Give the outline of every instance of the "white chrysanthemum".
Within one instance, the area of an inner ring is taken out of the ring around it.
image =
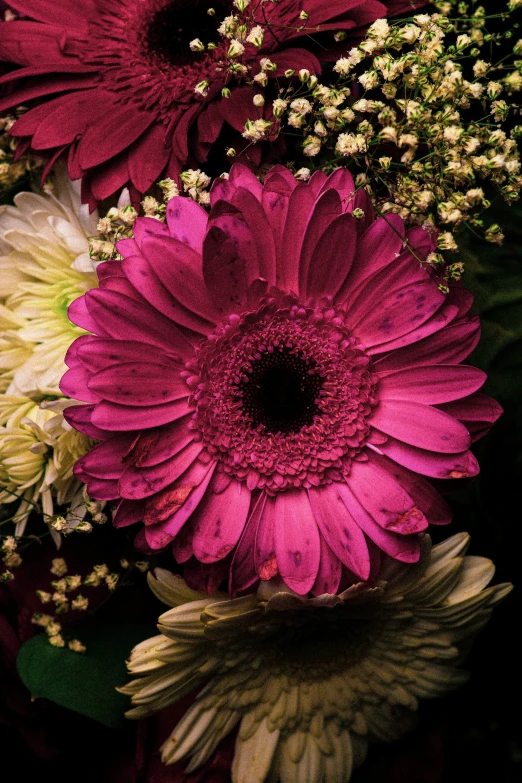
[[[458,668],[474,636],[486,622],[494,605],[510,591],[509,584],[486,588],[495,571],[491,561],[478,557],[463,557],[469,537],[461,533],[432,548],[427,536],[418,565],[387,562],[376,585],[356,584],[338,596],[326,595],[308,600],[265,582],[257,594],[233,599],[223,594],[207,595],[190,590],[180,578],[158,568],[149,583],[160,600],[174,607],[159,618],[160,635],[140,643],[130,655],[129,672],[140,676],[120,690],[132,697],[133,707],[127,717],[141,718],[170,704],[205,685],[161,749],[163,761],[168,764],[190,757],[187,769],[192,772],[207,760],[220,741],[239,723],[232,773],[232,783],[261,783],[266,780],[293,783],[348,783],[352,769],[363,761],[369,741],[396,739],[409,729],[414,720],[418,697],[437,697],[466,681],[466,673]]]
[[[15,206],[0,207],[0,296],[2,328],[0,347],[0,387],[11,394],[59,394],[58,383],[65,370],[63,359],[70,344],[83,331],[70,322],[67,316],[68,305],[75,299],[98,283],[88,251],[88,237],[96,233],[97,213],[89,215],[87,205],[81,205],[78,185],[70,181],[62,169],[54,180],[53,192],[42,195],[25,192],[15,196]]]
[[[74,527],[82,518],[85,512],[81,495],[81,485],[73,476],[73,468],[76,461],[92,447],[92,441],[69,426],[63,417],[63,409],[72,403],[68,399],[39,405],[29,398],[12,395],[0,395],[0,504],[18,504],[12,518],[17,524],[16,535],[22,535],[27,519],[35,504],[39,504],[45,521],[49,523],[53,513],[53,494],[59,505],[69,504],[69,526]],[[60,536],[54,534],[54,538],[58,541]]]

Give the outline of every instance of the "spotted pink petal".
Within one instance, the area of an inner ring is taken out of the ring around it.
[[[288,586],[301,595],[308,593],[314,585],[318,573],[320,558],[320,541],[318,529],[307,496],[301,492],[287,492],[278,494],[275,501],[275,513],[277,517],[277,523],[274,527],[274,540],[276,559],[280,574]]]

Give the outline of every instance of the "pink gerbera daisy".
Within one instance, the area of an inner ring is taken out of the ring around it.
[[[20,151],[30,149],[50,156],[50,164],[61,155],[67,155],[70,178],[83,178],[83,197],[93,205],[130,183],[141,194],[163,175],[176,176],[188,162],[203,162],[224,126],[239,133],[253,114],[252,88],[239,76],[228,85],[232,90],[230,99],[222,98],[223,74],[216,71],[217,62],[226,57],[227,44],[217,33],[217,24],[207,13],[209,2],[198,0],[81,0],[10,0],[10,5],[28,18],[0,24],[0,59],[21,66],[0,79],[11,87],[0,101],[0,111],[21,104],[33,106],[12,128],[12,135],[21,138]],[[321,71],[317,57],[308,50],[316,44],[307,33],[320,28],[321,60],[331,59],[340,46],[333,40],[333,30],[348,30],[352,37],[361,37],[363,28],[378,18],[412,8],[410,0],[333,0],[282,0],[277,3],[251,3],[245,14],[269,29],[259,50],[247,42],[240,63],[259,71],[259,60],[268,55],[278,68],[267,75],[276,79],[287,69],[307,68],[312,73]],[[215,51],[191,52],[188,44],[195,38],[219,42]],[[230,0],[219,0],[214,4],[219,15],[239,13]],[[195,86],[202,82],[210,83],[206,96],[195,93]],[[254,163],[260,163],[260,148],[248,151]],[[309,15],[305,30],[299,14],[304,9]]]
[[[144,217],[135,222],[135,238],[118,243],[123,262],[110,261],[99,266],[100,286],[70,305],[70,320],[94,334],[80,337],[69,350],[61,391],[88,404],[66,410],[71,425],[102,442],[77,462],[76,471],[92,497],[119,502],[113,524],[120,526],[143,520],[147,545],[157,550],[172,542],[176,560],[217,563],[233,552],[231,590],[243,590],[255,581],[279,575],[297,593],[337,591],[343,565],[359,578],[368,579],[374,545],[399,561],[417,561],[420,530],[450,521],[450,510],[424,476],[439,478],[473,477],[479,469],[470,449],[471,433],[482,434],[500,414],[499,405],[478,391],[485,379],[483,371],[461,364],[476,344],[479,332],[478,318],[468,315],[473,297],[459,286],[445,297],[419,260],[434,249],[430,235],[419,227],[406,231],[398,215],[375,219],[370,202],[346,170],[314,174],[308,183],[298,183],[284,166],[273,167],[262,185],[249,170],[237,163],[227,180],[218,180],[211,191],[211,215],[189,198],[177,197],[168,202],[166,224]]]

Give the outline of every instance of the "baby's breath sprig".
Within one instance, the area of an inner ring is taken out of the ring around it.
[[[20,106],[11,113],[0,118],[0,196],[8,192],[29,175],[38,175],[44,167],[41,161],[24,156],[15,161],[15,153],[17,140],[8,133],[14,124],[26,111],[26,107]]]
[[[493,243],[501,243],[503,235],[499,225],[487,226],[482,213],[491,205],[487,194],[492,186],[509,204],[519,198],[522,180],[517,140],[522,134],[522,128],[510,120],[522,111],[512,98],[522,87],[522,39],[513,45],[511,54],[493,63],[493,44],[507,41],[519,25],[510,18],[514,3],[498,14],[488,15],[482,6],[453,2],[436,4],[443,13],[417,15],[400,21],[377,20],[369,29],[365,39],[334,64],[331,83],[321,83],[306,71],[286,74],[287,83],[271,101],[272,121],[249,120],[242,135],[252,143],[283,133],[292,144],[297,138],[304,159],[295,164],[296,176],[319,168],[327,172],[344,165],[355,175],[357,185],[365,188],[381,213],[397,213],[410,225],[420,225],[439,234],[439,250],[457,250],[456,231],[464,225]],[[462,263],[450,263],[445,266],[442,276],[451,281],[461,275]],[[268,81],[261,78],[271,61],[261,61],[261,72],[253,79],[262,89]],[[501,32],[488,32],[488,22],[501,20]],[[441,264],[442,255],[438,254],[428,264]],[[456,12],[455,19],[443,14]]]

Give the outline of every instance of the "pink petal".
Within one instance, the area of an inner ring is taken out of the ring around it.
[[[184,362],[182,357],[160,349],[156,346],[141,341],[105,339],[100,337],[88,336],[79,338],[73,345],[80,343],[77,347],[77,356],[80,362],[94,373],[107,367],[123,363],[141,363],[145,357],[150,363],[176,365],[180,372],[184,367]]]
[[[92,74],[81,74],[75,75],[52,75],[45,77],[31,79],[29,84],[7,92],[7,96],[0,100],[0,111],[52,93],[89,89],[96,86],[96,76]]]
[[[276,251],[271,224],[261,204],[252,192],[243,187],[235,192],[232,202],[235,207],[240,210],[253,237],[254,243],[257,249],[259,275],[268,281],[269,285],[273,285],[276,280]]]
[[[169,486],[188,470],[204,448],[200,442],[192,442],[176,454],[165,461],[159,464],[145,468],[138,468],[133,465],[128,465],[119,480],[119,488],[121,497],[131,500],[136,500],[148,497],[159,492]]]
[[[246,300],[249,277],[246,260],[238,255],[236,244],[227,234],[217,227],[212,227],[206,235],[203,254],[203,265],[205,283],[215,305],[220,310],[226,314],[242,310]]]
[[[491,427],[501,415],[503,411],[502,407],[492,398],[480,392],[478,392],[462,400],[459,400],[441,405],[440,409],[462,421],[472,434],[472,440],[474,441],[478,439],[488,432]]]
[[[255,566],[255,570],[261,580],[266,581],[278,575],[279,571],[275,553],[274,536],[274,531],[276,523],[276,517],[275,500],[267,496],[263,493],[260,497],[252,513],[253,520],[252,524],[257,525],[255,533],[254,562]]]
[[[452,417],[431,406],[399,400],[389,400],[381,400],[371,414],[371,425],[382,432],[410,445],[435,452],[452,453],[461,452],[469,448],[470,442],[469,432],[462,424]]]
[[[466,478],[479,474],[479,467],[476,459],[470,451],[465,451],[455,454],[445,454],[435,453],[408,445],[390,437],[387,442],[379,447],[380,451],[394,461],[415,472],[435,478]]]
[[[193,200],[185,197],[175,197],[168,202],[166,213],[167,225],[171,236],[184,244],[186,244],[199,254],[203,252],[203,242],[205,237],[207,226],[208,216],[205,210]]]
[[[417,506],[421,509],[430,524],[441,525],[449,524],[452,518],[452,510],[435,489],[430,482],[415,473],[408,470],[392,460],[374,453],[371,459],[382,467],[400,483]]]
[[[357,244],[357,231],[355,219],[349,214],[343,214],[333,220],[318,240],[311,257],[308,277],[305,289],[305,297],[311,296],[318,297],[325,295],[335,297],[349,275]]]
[[[56,0],[51,7],[46,0],[10,0],[9,5],[24,15],[41,22],[52,23],[59,23],[65,27],[75,30],[81,29],[95,12],[95,7],[92,0],[87,0],[80,6],[70,0]]]
[[[119,404],[142,407],[158,405],[189,397],[190,391],[184,379],[180,377],[179,369],[168,365],[168,360],[160,364],[154,364],[143,361],[139,363],[120,363],[96,372],[89,380],[88,387],[99,398],[85,401],[96,401],[101,398]]]
[[[336,594],[338,590],[341,578],[342,570],[340,561],[327,544],[322,536],[320,536],[320,563],[318,572],[315,583],[311,589],[312,594],[316,596],[327,594]]]
[[[137,441],[127,456],[126,461],[140,468],[145,468],[157,465],[172,457],[194,440],[194,431],[187,428],[191,418],[187,416],[168,424],[164,425],[160,428],[146,431],[141,433]]]
[[[178,400],[162,405],[156,405],[152,407],[139,408],[103,401],[96,405],[91,418],[93,424],[103,430],[114,431],[125,431],[156,427],[176,420],[193,411],[186,400]]]
[[[84,296],[88,310],[94,321],[99,332],[101,324],[105,333],[116,339],[133,340],[148,342],[166,350],[172,347],[187,358],[193,356],[193,348],[191,344],[174,323],[149,306],[140,304],[132,299],[116,292],[105,290],[93,289]]]
[[[383,529],[404,535],[409,535],[423,531],[428,527],[428,522],[424,515],[401,485],[384,467],[377,465],[370,455],[370,460],[363,462],[353,461],[349,475],[346,480],[351,490],[359,502],[371,516]]]
[[[67,313],[68,317],[72,323],[77,325],[90,332],[95,332],[101,336],[109,336],[109,333],[92,316],[87,308],[86,300],[85,296],[80,296],[70,304]]]
[[[370,560],[365,537],[361,530],[349,512],[339,493],[340,485],[337,481],[332,484],[308,490],[308,494],[314,515],[321,534],[338,559],[357,576],[364,580],[368,579],[370,572]]]
[[[281,576],[286,584],[297,593],[303,595],[309,592],[315,582],[319,568],[320,554],[320,542],[318,528],[306,493],[302,491],[287,491],[276,494],[275,503],[275,516],[274,541],[277,563]]]
[[[147,504],[145,515],[146,533],[147,543],[154,549],[160,549],[170,542],[174,538],[196,509],[203,498],[214,473],[217,463],[206,465],[196,461],[183,476],[170,488],[150,498]]]
[[[288,210],[288,217],[285,224],[282,243],[277,254],[276,284],[283,290],[298,293],[299,289],[299,258],[303,239],[309,215],[315,202],[315,193],[310,183],[299,183],[291,195]]]
[[[476,346],[480,336],[480,326],[478,317],[455,321],[442,331],[430,336],[411,346],[392,351],[375,362],[374,366],[379,375],[416,366],[430,364],[458,364],[469,356]]]
[[[126,467],[123,460],[126,453],[136,438],[136,433],[127,433],[97,445],[81,458],[81,469],[94,478],[119,479]]]
[[[101,500],[110,501],[119,499],[118,484],[117,480],[101,479],[92,477],[85,473],[81,469],[81,463],[77,462],[74,468],[74,474],[82,483],[86,484],[90,497],[97,500]]]
[[[388,555],[400,561],[409,563],[418,561],[420,554],[420,541],[418,535],[402,535],[383,529],[373,518],[359,502],[347,485],[340,485],[339,492],[343,501],[356,523],[377,546]]]
[[[334,190],[328,190],[319,197],[309,217],[304,235],[300,254],[299,267],[299,294],[303,299],[307,296],[310,268],[314,251],[320,239],[335,218],[341,214],[342,208],[339,194]]]
[[[258,498],[247,520],[235,551],[232,562],[230,572],[229,592],[233,595],[245,590],[257,581],[259,577],[255,565],[254,556],[256,535],[260,519],[265,505],[266,496],[263,492]],[[273,538],[272,536],[271,557],[275,563],[275,554],[273,550]]]
[[[172,552],[175,559],[178,564],[186,563],[190,558],[194,556],[193,546],[192,545],[195,526],[191,518],[180,530],[172,542]]]
[[[165,128],[162,124],[154,123],[146,130],[129,149],[128,162],[130,179],[140,193],[145,193],[160,177],[170,157],[170,151],[165,145]]]
[[[138,522],[142,522],[144,513],[145,501],[140,502],[123,500],[118,505],[115,512],[113,513],[112,524],[117,528],[129,526]]]
[[[243,482],[232,481],[224,491],[218,494],[213,493],[211,486],[195,513],[195,530],[193,544],[194,553],[198,560],[205,563],[213,562],[221,559],[231,552],[237,543],[245,525],[250,507],[250,499],[251,493]]]
[[[136,105],[127,103],[125,107],[119,107],[114,102],[107,107],[101,104],[96,122],[88,124],[79,144],[79,158],[80,166],[85,170],[92,168],[113,158],[131,145],[145,131],[150,127],[155,120],[154,113],[139,110]]]
[[[379,380],[379,399],[386,399],[405,400],[433,405],[452,401],[470,395],[483,385],[487,377],[484,372],[474,367],[463,365],[457,366],[440,364],[428,366],[420,366],[408,369],[403,369],[387,375]]]
[[[98,440],[104,440],[110,435],[92,424],[91,420],[92,414],[96,406],[93,403],[88,405],[72,405],[64,410],[64,418],[73,428],[93,439]]]
[[[88,382],[91,374],[82,366],[77,366],[72,369],[68,370],[63,376],[60,382],[60,389],[63,394],[73,399],[89,403],[96,403],[100,401],[101,397],[96,393],[88,388]]]
[[[390,264],[394,262],[403,249],[404,225],[402,220],[398,215],[391,214],[383,218],[378,218],[362,236],[359,240],[350,278],[342,292],[343,297],[349,297],[352,290]]]
[[[149,234],[143,238],[141,245],[142,253],[152,269],[170,295],[186,310],[199,316],[199,331],[205,334],[212,330],[219,318],[219,314],[214,307],[204,287],[203,266],[201,255],[175,238],[156,236]],[[174,302],[173,307],[178,310]]]

